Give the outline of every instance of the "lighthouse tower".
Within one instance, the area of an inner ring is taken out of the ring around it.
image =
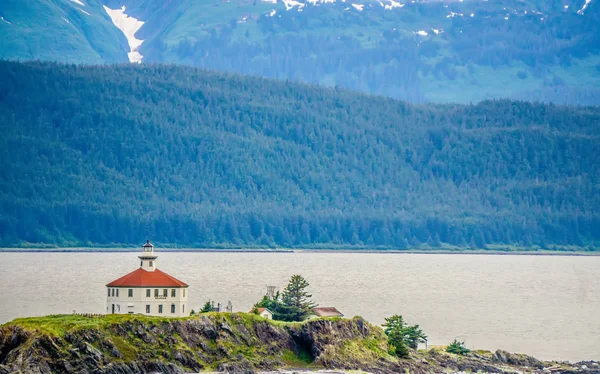
[[[132,272],[107,284],[107,314],[143,314],[147,315],[179,317],[190,315],[186,307],[188,299],[187,284],[158,269],[156,265],[157,256],[154,251],[154,246],[149,240],[142,247],[142,252],[138,257],[140,261],[140,267]]]
[[[156,260],[158,256],[154,254],[154,247],[152,243],[148,239],[142,247],[142,253],[137,257],[141,260],[140,264],[140,268],[148,271],[152,272],[156,270]]]

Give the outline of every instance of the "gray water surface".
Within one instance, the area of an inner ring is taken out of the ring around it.
[[[323,306],[335,306],[348,317],[359,315],[378,325],[387,315],[402,314],[409,323],[420,325],[434,345],[447,344],[455,338],[466,341],[466,346],[492,350],[499,349],[530,354],[542,359],[579,360],[600,358],[600,257],[415,254],[343,253],[179,253],[158,251],[158,267],[190,285],[190,308],[199,309],[208,298],[225,304],[231,300],[235,311],[247,311],[264,295],[267,285],[278,285],[281,291],[292,274],[301,274],[309,280],[314,301]],[[105,311],[105,284],[135,269],[139,264],[136,253],[0,253],[0,290],[3,300],[0,309],[0,324],[18,317],[77,312],[101,313]]]

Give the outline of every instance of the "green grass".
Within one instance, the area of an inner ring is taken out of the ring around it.
[[[293,368],[308,368],[315,365],[312,364],[314,360],[310,353],[305,351],[301,351],[297,353],[289,349],[283,350],[282,359],[286,366]]]
[[[177,319],[186,319],[191,317],[176,318],[160,317],[156,317],[140,315],[118,315],[107,315],[103,317],[87,317],[76,315],[53,315],[41,317],[37,317],[19,318],[5,324],[19,326],[29,330],[42,332],[49,335],[62,337],[68,332],[85,329],[105,329],[111,325],[121,323],[128,321],[137,321],[151,323],[155,324],[161,322]]]
[[[132,346],[129,342],[118,336],[112,336],[112,342],[121,354],[124,361],[132,361],[136,359],[139,350]]]

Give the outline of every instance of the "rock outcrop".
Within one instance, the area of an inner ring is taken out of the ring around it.
[[[457,356],[440,350],[412,351],[409,358],[400,360],[388,354],[387,340],[382,330],[360,318],[348,319],[317,319],[302,323],[280,323],[266,320],[252,314],[236,313],[209,313],[193,317],[174,319],[127,315],[93,318],[81,316],[55,316],[15,320],[0,327],[0,374],[19,372],[24,374],[75,373],[115,374],[120,373],[181,373],[207,371],[246,373],[294,368],[313,369],[363,370],[374,373],[395,373],[402,372],[423,373],[459,371],[506,373],[515,372],[548,372],[560,370],[566,372],[600,373],[600,368],[592,361],[579,365],[542,362],[532,357],[500,351],[494,352],[478,351],[465,356]]]

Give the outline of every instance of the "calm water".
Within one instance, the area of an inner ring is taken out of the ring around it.
[[[455,338],[466,341],[467,346],[493,350],[500,348],[515,352],[529,353],[543,359],[562,359],[567,360],[600,359],[600,257],[568,257],[534,256],[312,253],[159,253],[158,267],[188,283],[190,287],[190,307],[197,310],[208,299],[227,303],[230,299],[236,311],[247,311],[264,294],[266,285],[277,285],[283,288],[292,274],[300,273],[310,281],[314,300],[322,306],[335,306],[348,316],[360,315],[374,323],[382,323],[384,317],[397,313],[403,315],[410,324],[418,323],[429,336],[430,344],[446,344]],[[0,290],[3,300],[0,310],[0,324],[20,316],[34,316],[54,313],[87,312],[102,313],[105,309],[105,284],[135,269],[139,264],[135,253],[0,253]]]

